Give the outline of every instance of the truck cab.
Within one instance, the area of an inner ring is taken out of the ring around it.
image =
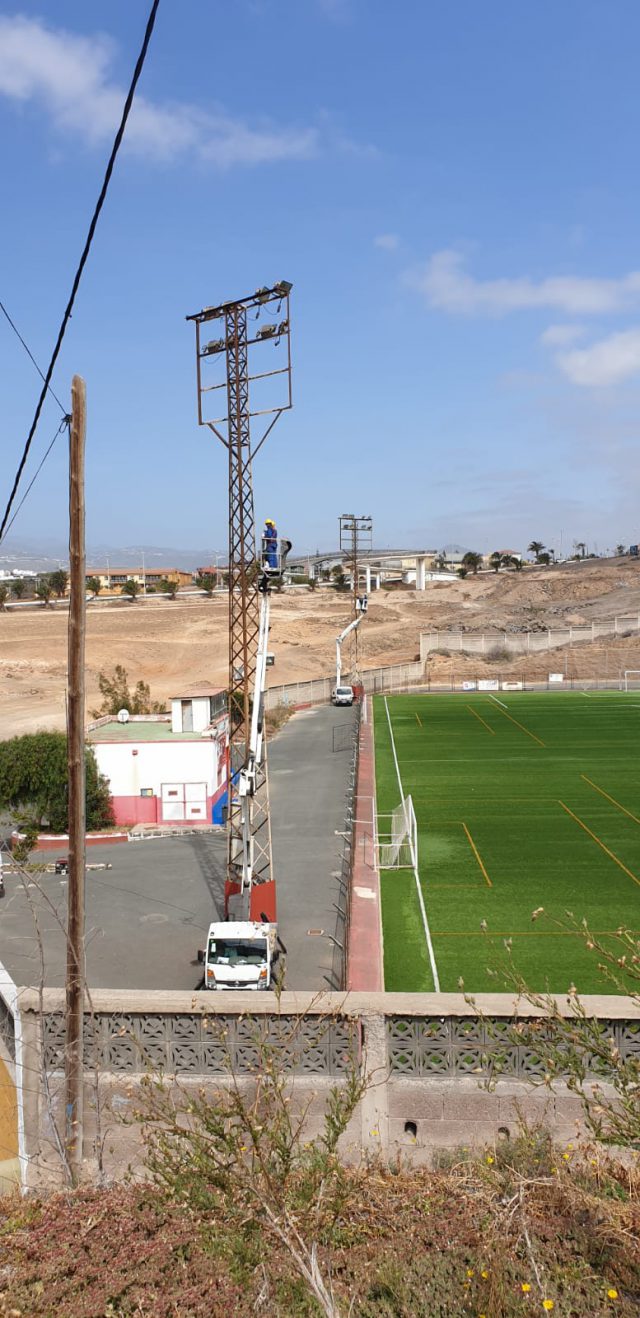
[[[210,924],[206,947],[199,957],[204,963],[204,989],[220,991],[234,990],[265,991],[271,987],[275,972],[274,966],[278,959],[276,925],[247,921],[224,921]]]

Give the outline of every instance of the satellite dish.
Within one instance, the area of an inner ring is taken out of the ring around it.
[[[130,715],[127,709],[124,708],[118,711],[117,718],[118,722],[122,724],[126,724],[129,720]]]

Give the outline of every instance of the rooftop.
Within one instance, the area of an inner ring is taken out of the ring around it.
[[[200,741],[205,739],[202,733],[196,732],[172,733],[171,720],[161,721],[129,721],[125,723],[120,723],[115,719],[108,723],[89,729],[87,735],[90,742],[131,742],[167,741],[171,740],[180,741]]]
[[[223,693],[226,689],[221,686],[216,686],[205,683],[196,684],[177,694],[170,697],[171,700],[184,700],[202,697],[212,697]]]

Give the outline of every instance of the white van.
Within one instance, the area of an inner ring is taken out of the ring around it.
[[[352,706],[354,698],[354,692],[352,687],[348,685],[340,685],[332,690],[331,699],[333,704],[337,706]]]

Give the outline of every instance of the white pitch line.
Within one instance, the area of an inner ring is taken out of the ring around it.
[[[497,699],[497,698],[490,694],[490,698],[493,700],[504,709],[508,709],[508,706],[503,702]]]
[[[433,979],[435,992],[440,992],[440,984],[430,930],[423,897],[417,865],[417,858],[413,849],[413,844],[410,837],[411,856],[413,864],[413,871],[416,884],[421,913]],[[405,799],[396,750],[392,725],[386,695],[384,701],[387,717],[393,754],[400,792],[401,802]]]

